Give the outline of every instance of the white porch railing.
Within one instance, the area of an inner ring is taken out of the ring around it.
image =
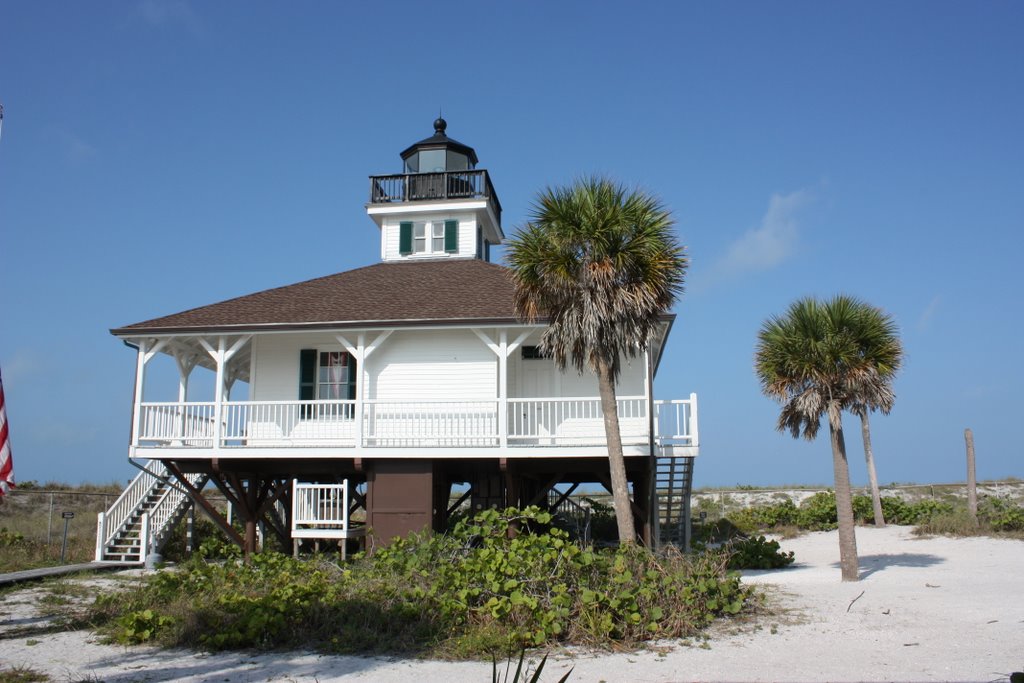
[[[317,401],[259,401],[229,402],[224,405],[224,417],[223,440],[225,446],[300,446],[323,445],[351,447],[356,445],[355,401],[345,400],[321,400]]]
[[[660,446],[699,446],[698,429],[697,394],[691,393],[689,399],[679,400],[655,401],[656,414],[655,425],[655,431],[656,443]]]
[[[141,501],[148,495],[154,486],[159,480],[157,475],[164,476],[168,474],[162,463],[158,461],[150,461],[145,467],[146,472],[140,472],[130,483],[118,498],[104,514],[104,527],[99,536],[100,545],[104,547],[113,541],[124,524],[132,515],[140,505]]]
[[[509,428],[508,439],[511,445],[602,445],[605,441],[603,413],[600,398],[583,397],[579,398],[509,399]],[[617,399],[618,414],[623,445],[632,445],[648,443],[647,400],[642,397],[623,397]]]
[[[256,401],[224,402],[220,429],[215,428],[215,403],[141,403],[137,446],[165,448],[211,448],[216,440],[219,448],[323,446],[349,448],[501,447],[500,418],[501,400],[478,401],[401,401],[363,400],[361,417],[357,420],[358,401]],[[507,442],[510,447],[553,446],[602,446],[605,442],[603,415],[599,398],[593,397],[553,398],[507,398]],[[691,393],[689,400],[655,401],[655,439],[658,446],[698,446],[696,395]],[[650,425],[645,397],[631,396],[617,398],[623,445],[635,446],[648,444]]]
[[[143,403],[142,408],[139,440],[153,442],[160,445],[207,447],[213,446],[215,402],[191,402],[187,403],[163,402],[161,403]]]
[[[300,539],[335,539],[343,541],[347,539],[365,536],[366,528],[364,524],[352,525],[349,512],[350,502],[347,479],[340,484],[303,483],[293,480],[292,511],[292,523],[291,534],[295,544],[295,554],[298,555],[298,544]],[[341,546],[343,559],[347,557],[346,545],[342,542]]]
[[[330,537],[323,532],[333,533],[340,537],[350,529],[348,480],[338,484],[303,483],[296,480],[293,484],[292,513],[292,529],[294,537]]]
[[[413,402],[367,401],[365,406],[366,426],[363,443],[368,446],[407,447],[435,447],[498,446],[498,401],[490,401],[448,402]]]

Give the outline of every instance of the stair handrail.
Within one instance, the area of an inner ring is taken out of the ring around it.
[[[166,537],[169,530],[169,522],[175,519],[176,513],[180,511],[183,502],[190,499],[180,488],[167,486],[158,500],[148,512],[151,526],[152,545],[158,548]],[[189,483],[199,488],[200,483],[204,483],[205,474],[191,473],[185,475]]]
[[[142,500],[160,479],[169,473],[160,461],[152,459],[130,483],[105,513],[105,519],[106,537],[103,541],[103,547],[107,546],[114,540],[131,517]]]

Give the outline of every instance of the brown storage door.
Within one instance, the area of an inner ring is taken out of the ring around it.
[[[432,529],[433,509],[433,463],[429,460],[382,460],[373,462],[368,473],[368,499],[367,522],[371,529],[376,543],[385,545],[396,536],[405,536],[413,532]]]

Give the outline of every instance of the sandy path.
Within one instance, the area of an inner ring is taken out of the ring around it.
[[[549,661],[544,680],[553,681],[574,665],[570,682],[619,681],[657,682],[715,680],[803,681],[810,680],[855,681],[996,680],[1024,667],[1024,541],[989,539],[914,538],[906,527],[860,528],[857,533],[863,580],[853,584],[839,581],[837,534],[817,533],[784,542],[783,548],[796,551],[797,564],[785,570],[747,573],[747,581],[763,585],[772,597],[791,608],[788,616],[714,634],[709,647],[675,646],[668,651],[619,654],[571,653]],[[245,682],[276,680],[309,681],[414,681],[421,683],[491,680],[491,664],[319,656],[307,653],[206,655],[189,652],[107,646],[86,632],[11,638],[10,629],[36,623],[32,591],[12,595],[0,608],[0,664],[28,666],[51,675],[55,681],[100,680],[115,683],[134,681]]]

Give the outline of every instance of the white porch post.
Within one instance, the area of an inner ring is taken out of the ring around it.
[[[179,380],[178,403],[185,403],[187,400],[187,391],[192,365],[178,356]]]
[[[508,446],[508,350],[507,331],[503,329],[500,333],[498,358],[499,364],[499,413],[498,417],[499,441],[500,449],[505,450]]]
[[[530,330],[522,331],[512,343],[508,342],[508,334],[507,329],[499,330],[497,344],[479,328],[470,328],[478,337],[498,358],[498,394],[497,399],[498,415],[499,444],[501,449],[506,449],[508,444],[508,358],[530,334]]]
[[[218,345],[215,350],[211,344],[201,337],[197,339],[207,352],[216,361],[216,375],[214,391],[214,414],[213,447],[215,451],[220,450],[222,445],[223,431],[224,403],[228,400],[230,392],[230,386],[234,381],[235,373],[228,374],[227,362],[251,340],[252,335],[241,335],[229,349],[227,345],[228,338],[224,336],[218,336]],[[230,375],[230,384],[228,380]]]
[[[392,333],[392,330],[387,330],[378,334],[376,338],[367,346],[365,333],[358,333],[357,342],[354,346],[344,335],[337,334],[336,338],[346,351],[356,359],[358,376],[356,382],[355,416],[356,422],[355,431],[356,448],[358,452],[363,447],[368,417],[365,413],[366,386],[369,380],[369,373],[366,367],[366,362],[370,355],[382,345]]]
[[[142,430],[141,419],[141,404],[143,401],[146,360],[148,348],[148,344],[146,340],[141,340],[138,347],[135,383],[131,442],[130,445],[133,449],[139,445],[139,436]]]
[[[151,532],[150,518],[149,513],[143,513],[140,520],[139,545],[140,551],[140,560],[144,565],[150,554]]]
[[[688,428],[690,435],[690,444],[693,448],[699,446],[698,425],[698,414],[697,393],[690,393],[690,417]]]
[[[226,339],[223,335],[218,338],[218,345],[216,355],[215,403],[214,418],[213,443],[213,450],[218,451],[221,447],[224,391]]]
[[[653,394],[653,369],[652,360],[649,348],[644,351],[645,370],[644,377],[644,393],[646,404],[646,408],[648,419],[648,437],[650,445],[650,453],[653,457],[655,453],[656,423],[657,417],[655,413],[655,404]]]
[[[106,538],[106,516],[104,511],[97,514],[97,532],[95,548],[95,561],[99,562],[103,561]]]
[[[187,409],[185,405],[187,401],[187,394],[190,375],[196,364],[196,359],[194,355],[175,350],[174,357],[179,371],[178,412],[178,436],[185,438],[187,431]]]
[[[364,446],[364,439],[365,417],[364,413],[365,391],[365,383],[364,378],[368,376],[365,366],[365,333],[360,333],[357,338],[357,344],[355,356],[357,363],[357,371],[356,402],[354,414],[355,420],[355,441],[357,450]]]
[[[138,446],[142,428],[142,412],[141,407],[144,397],[146,367],[149,361],[161,350],[167,345],[167,340],[154,340],[151,348],[148,341],[143,339],[139,342],[136,373],[135,398],[133,410],[132,436],[129,455],[134,456],[134,448]]]

